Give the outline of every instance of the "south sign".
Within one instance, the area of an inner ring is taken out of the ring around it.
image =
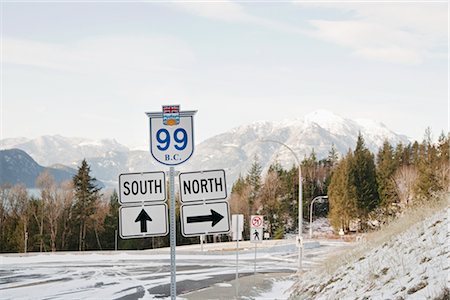
[[[127,173],[119,175],[119,202],[122,204],[148,202],[164,202],[166,199],[166,193],[165,176],[164,172],[144,172],[142,173]]]

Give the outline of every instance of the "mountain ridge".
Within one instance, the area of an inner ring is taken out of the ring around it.
[[[376,152],[386,138],[393,145],[400,143],[408,144],[409,140],[406,136],[397,134],[381,123],[370,120],[357,120],[347,119],[324,110],[319,110],[300,118],[276,122],[268,121],[259,121],[242,125],[207,139],[196,145],[192,158],[176,169],[180,171],[192,171],[214,169],[226,169],[230,188],[239,174],[245,175],[256,155],[265,171],[273,161],[277,161],[287,168],[297,164],[296,160],[301,160],[313,151],[319,159],[326,157],[332,146],[342,155],[355,147],[358,134],[362,134],[370,151]],[[152,171],[166,168],[154,161],[148,151],[138,150],[132,150],[113,139],[94,140],[81,138],[67,138],[56,134],[56,136],[44,136],[34,140],[17,139],[20,143],[14,146],[28,152],[37,161],[44,165],[62,164],[73,168],[77,166],[82,159],[86,158],[95,177],[111,187],[116,187],[119,173]],[[2,145],[12,145],[11,139],[1,141]],[[281,144],[289,145],[295,155],[285,147]]]

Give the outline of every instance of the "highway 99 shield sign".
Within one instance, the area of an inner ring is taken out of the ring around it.
[[[153,157],[159,162],[165,165],[173,166],[181,164],[188,160],[192,156],[194,149],[193,122],[193,117],[196,111],[179,111],[179,106],[163,106],[163,112],[146,113],[149,118],[150,128],[150,151]]]

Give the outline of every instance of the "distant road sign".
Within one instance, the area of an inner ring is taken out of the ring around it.
[[[257,243],[261,243],[263,239],[263,228],[251,228],[250,237],[250,242]]]
[[[250,224],[252,229],[255,228],[263,228],[263,216],[261,215],[252,215]]]
[[[242,233],[244,229],[244,215],[242,214],[233,214],[232,217],[232,240],[242,240]]]
[[[180,173],[179,177],[180,183],[180,198],[181,202],[189,202],[207,200],[221,200],[227,198],[227,194],[225,172],[224,170],[207,170],[209,171],[204,171]]]
[[[213,202],[211,203],[183,204],[181,207],[181,225],[182,234],[187,237],[190,236],[194,236],[206,234],[227,233],[230,231],[230,218],[228,202]]]
[[[179,106],[174,105],[170,106],[163,106],[163,112],[158,112],[146,113],[149,118],[150,128],[150,151],[153,157],[159,162],[165,165],[173,166],[182,164],[192,156],[194,149],[193,122],[193,117],[196,111],[179,111]]]
[[[122,204],[149,202],[164,202],[166,199],[166,191],[165,176],[164,172],[144,172],[142,173],[127,173],[119,175],[119,202]]]
[[[138,238],[156,236],[164,236],[168,234],[168,222],[167,213],[168,211],[166,203],[162,204],[158,204],[129,206],[121,206],[119,210],[119,229],[120,237],[124,239],[131,238]]]

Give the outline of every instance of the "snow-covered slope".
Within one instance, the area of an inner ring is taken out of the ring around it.
[[[275,141],[288,145],[296,154],[299,160],[310,154],[313,149],[319,159],[326,157],[333,144],[339,153],[343,154],[355,147],[357,136],[361,132],[369,149],[374,152],[380,147],[385,139],[389,140],[393,145],[400,142],[408,143],[408,139],[404,136],[395,133],[382,124],[368,120],[355,120],[346,119],[327,111],[315,111],[301,118],[276,122],[263,121],[239,126],[227,132],[212,137],[195,146],[195,152],[191,159],[180,167],[180,171],[188,170],[190,171],[225,168],[230,186],[240,174],[246,174],[256,155],[265,171],[276,159],[285,167],[290,167],[296,163],[295,158],[289,150]],[[50,165],[58,163],[73,167],[78,166],[81,159],[87,158],[94,176],[111,186],[116,184],[119,174],[125,172],[147,171],[160,170],[166,168],[154,161],[147,151],[132,151],[113,140],[96,141],[79,138],[67,138],[59,136],[44,136],[34,140],[14,139],[8,139],[1,142],[3,146],[14,147],[24,150],[38,162],[43,165]]]
[[[325,269],[319,272],[306,273],[298,284],[295,292],[291,295],[291,299],[449,299],[450,274],[449,221],[450,208],[446,207],[431,217],[412,226],[402,233],[393,235],[390,239],[378,246],[366,252],[354,251],[334,257],[343,261],[350,260],[335,271],[330,273]],[[362,244],[367,243],[363,239]]]

